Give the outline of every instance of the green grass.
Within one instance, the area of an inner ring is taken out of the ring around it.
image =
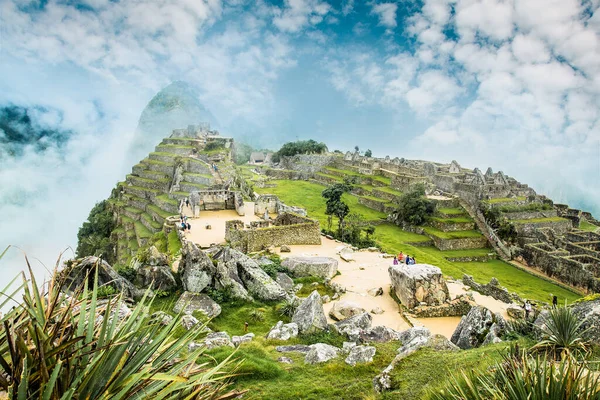
[[[211,179],[214,177],[210,174],[204,174],[196,173],[184,172],[183,175],[186,176],[190,176],[194,177],[194,176],[198,177],[202,177]]]
[[[600,228],[600,227],[596,226],[597,225],[592,224],[587,221],[583,219],[582,219],[579,226],[579,229],[586,231],[593,232]]]
[[[135,221],[134,223],[134,227],[137,237],[142,238],[148,238],[152,237],[153,233],[145,226],[140,222],[139,221]]]
[[[526,197],[522,196],[521,197],[509,198],[497,198],[486,200],[483,201],[487,203],[490,204],[509,203],[526,200]]]
[[[325,186],[314,183],[305,181],[276,180],[268,182],[278,185],[272,188],[254,188],[260,194],[273,194],[278,196],[284,203],[305,208],[309,216],[319,220],[321,227],[326,227],[327,223],[327,217],[325,214],[325,199],[320,195],[325,188]],[[342,199],[349,207],[351,212],[355,212],[360,214],[367,220],[378,220],[386,217],[386,214],[371,209],[358,203],[358,198],[347,193],[343,195]]]
[[[163,194],[156,196],[156,198],[164,202],[169,203],[174,205],[179,206],[179,202],[177,200],[173,199],[172,199],[166,194]]]
[[[460,231],[448,232],[444,232],[435,228],[427,226],[423,228],[425,232],[433,236],[443,239],[452,239],[469,238],[473,238],[484,237],[481,233],[475,230]]]
[[[385,176],[375,175],[369,175],[361,174],[357,172],[349,170],[336,168],[332,167],[326,167],[325,170],[327,170],[336,172],[344,174],[344,175],[353,176],[359,177],[365,179],[370,179],[378,181],[383,183],[389,186],[391,183],[391,178],[383,177]]]
[[[398,196],[404,195],[403,194],[403,192],[401,192],[390,187],[386,186],[382,187],[372,187],[372,189],[384,192]]]
[[[188,145],[170,144],[162,144],[162,143],[157,147],[161,148],[165,148],[169,149],[170,148],[187,149],[191,150],[194,149],[194,146]]]
[[[323,173],[320,172],[315,175],[317,175],[328,178],[334,180],[338,182],[343,182],[343,179],[337,176],[331,175],[330,175]]]
[[[163,225],[153,220],[152,216],[150,214],[143,212],[142,214],[141,212],[141,217],[145,219],[154,229],[161,229]]]
[[[449,215],[460,215],[467,214],[465,210],[462,208],[438,208],[437,211],[442,214]]]
[[[144,211],[134,207],[129,206],[124,208],[127,211],[136,214],[142,214]]]
[[[143,163],[152,164],[170,166],[174,164],[166,162],[163,161],[155,160],[148,158],[145,159],[141,162]]]
[[[161,192],[161,191],[157,189],[153,189],[139,186],[133,185],[129,186],[126,186],[124,187],[129,188],[152,193],[156,195],[160,194]]]
[[[456,217],[448,218],[430,217],[430,220],[445,224],[462,223],[467,223],[471,222],[472,223],[474,222],[472,218],[468,217]]]
[[[539,223],[552,222],[556,222],[567,221],[567,219],[559,217],[549,217],[547,218],[539,218],[527,219],[515,220],[511,220],[512,223],[518,224]]]
[[[165,183],[170,181],[169,179],[165,178],[153,179],[145,178],[134,175],[129,174],[127,177],[129,179],[137,180],[149,183],[153,183],[158,182]]]
[[[174,229],[168,234],[167,239],[167,248],[170,255],[173,258],[178,254],[182,247],[181,241],[180,241],[176,230]]]
[[[160,216],[164,218],[166,218],[173,215],[172,213],[162,210],[160,207],[153,205],[148,205],[147,208],[148,209],[153,211]]]

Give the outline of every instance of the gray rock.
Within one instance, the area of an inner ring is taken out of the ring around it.
[[[156,311],[158,312],[153,313],[150,318],[154,321],[158,321],[161,325],[166,326],[170,324],[173,320],[173,317],[165,312],[161,311]]]
[[[235,347],[230,338],[227,332],[212,332],[214,333],[209,333],[203,341],[207,349],[210,349],[224,346]]]
[[[307,345],[297,344],[297,345],[276,346],[276,351],[281,352],[297,352],[305,354],[309,352],[311,348]]]
[[[312,276],[324,278],[332,278],[336,274],[338,267],[338,262],[336,259],[328,257],[291,257],[284,259],[281,265],[289,269],[292,274],[297,277]]]
[[[341,351],[339,348],[326,344],[322,343],[318,343],[309,346],[310,348],[309,352],[305,355],[305,363],[310,364],[314,364],[326,362],[337,357]]]
[[[506,310],[509,317],[513,318],[514,319],[524,319],[525,317],[525,311],[523,308],[516,306],[508,306]]]
[[[329,312],[329,316],[336,321],[340,321],[363,313],[366,311],[355,303],[344,301],[338,301],[340,302],[335,302]]]
[[[279,321],[275,326],[273,326],[266,336],[267,339],[280,340],[288,340],[292,338],[297,337],[298,333],[298,325],[295,323],[284,324],[283,321]]]
[[[182,249],[182,259],[179,266],[179,272],[181,276],[183,289],[190,292],[200,293],[207,287],[213,284],[213,278],[217,271],[216,267],[211,259],[191,241],[186,241]]]
[[[255,336],[254,333],[247,333],[247,334],[240,336],[232,336],[231,341],[235,347],[238,347],[243,343],[252,341]]]
[[[366,329],[362,330],[359,336],[361,342],[366,343],[384,343],[392,341],[400,341],[400,332],[394,330],[388,327],[382,326],[376,326]]]
[[[293,360],[287,357],[281,356],[283,357],[280,357],[276,360],[279,362],[287,364],[292,364],[293,362]]]
[[[255,261],[246,256],[237,262],[237,270],[239,277],[250,294],[262,300],[270,301],[281,300],[287,296],[283,288],[272,279],[269,276]]]
[[[327,326],[327,320],[323,308],[321,298],[318,292],[315,289],[302,303],[296,310],[291,321],[297,324],[300,333],[308,333],[325,329]]]
[[[166,254],[162,253],[154,246],[150,246],[147,251],[147,260],[145,264],[151,266],[168,266],[168,257]]]
[[[382,296],[383,294],[383,288],[379,287],[380,288],[375,288],[369,289],[367,293],[372,296],[374,297],[378,296]]]
[[[142,287],[149,287],[153,290],[170,291],[177,287],[177,283],[173,275],[169,266],[160,265],[158,266],[148,266],[140,267],[137,271],[136,284]]]
[[[486,308],[481,306],[476,306],[471,309],[467,315],[463,316],[459,324],[451,337],[451,342],[455,344],[462,349],[468,349],[478,347],[484,344],[494,343],[500,341],[500,336],[506,331],[506,324],[503,318],[500,314],[494,314]]]
[[[450,298],[448,289],[445,281],[439,268],[428,264],[421,264],[409,265],[402,264],[398,265],[393,265],[388,268],[393,291],[402,304],[408,308],[411,309],[423,302],[431,306],[444,304],[444,302]]]
[[[371,310],[371,312],[372,314],[379,315],[384,313],[384,310],[379,307],[376,307]]]
[[[79,263],[73,263],[70,267],[61,272],[65,274],[65,280],[64,291],[71,292],[83,286],[85,280],[88,275],[93,277],[97,268],[98,271],[98,282],[99,286],[111,286],[120,292],[123,292],[126,297],[133,298],[141,298],[146,291],[138,289],[130,282],[113,269],[106,261],[94,256],[84,257]]]
[[[278,272],[276,276],[276,282],[288,293],[293,293],[294,291],[294,283],[292,279],[286,274],[281,272]]]
[[[362,331],[371,327],[372,319],[371,315],[365,312],[364,313],[357,315],[335,323],[333,326],[339,333],[347,336],[350,340],[354,341],[358,341],[360,337]]]
[[[411,354],[420,348],[426,345],[431,335],[429,329],[422,327],[415,327],[417,328],[412,328],[405,331],[401,332],[399,336],[402,343],[402,347],[397,350],[399,356],[403,358]]]
[[[360,345],[362,346],[356,346],[351,349],[345,361],[348,365],[354,366],[358,363],[369,363],[373,361],[373,358],[376,352],[376,348],[372,346],[366,346]]]
[[[218,316],[221,312],[221,307],[207,295],[202,293],[198,293],[184,292],[175,304],[173,311],[177,313],[182,312],[185,314],[191,314],[195,311],[199,311],[212,318]]]
[[[331,300],[330,296],[328,295],[325,295],[321,296],[321,297],[323,304],[326,304],[330,302]]]
[[[585,331],[584,338],[596,344],[600,344],[600,299],[590,301],[584,301],[573,306],[573,313],[578,316],[581,321],[583,321],[581,328],[582,331]]]
[[[189,330],[199,323],[199,322],[196,318],[191,315],[185,315],[181,318],[180,322],[183,328],[187,330]]]
[[[286,245],[282,245],[280,248],[280,252],[284,253],[284,252],[288,253],[292,251],[291,250],[290,247]]]
[[[352,249],[348,247],[344,247],[339,253],[340,258],[343,260],[347,262],[353,261],[354,260],[353,251]]]
[[[350,353],[351,349],[357,346],[357,343],[355,342],[343,342],[342,351],[342,353],[347,355],[348,354]]]

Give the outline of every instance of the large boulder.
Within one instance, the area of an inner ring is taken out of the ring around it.
[[[296,310],[292,318],[293,323],[297,324],[300,333],[307,333],[327,329],[327,320],[323,308],[321,297],[317,291],[315,290],[304,300]]]
[[[290,345],[278,346],[276,347],[276,351],[281,352],[296,352],[304,354],[307,354],[311,349],[312,348],[308,345],[298,344],[294,345]]]
[[[326,344],[322,343],[318,343],[309,346],[310,348],[309,352],[305,355],[305,363],[310,364],[314,364],[326,362],[337,357],[340,353],[342,349]]]
[[[348,365],[354,366],[358,363],[369,363],[373,361],[373,358],[376,352],[376,348],[372,346],[365,346],[362,345],[358,346],[353,346],[350,351],[345,361]]]
[[[240,336],[232,336],[231,340],[234,346],[238,347],[243,343],[252,341],[255,336],[254,333],[247,333],[247,334]]]
[[[136,284],[142,287],[149,287],[153,290],[170,291],[177,287],[177,283],[168,265],[149,266],[140,267],[137,271]]]
[[[359,335],[360,341],[364,343],[383,343],[393,341],[400,341],[400,332],[385,326],[376,326],[366,329],[362,330]]]
[[[351,340],[355,341],[359,340],[361,333],[365,330],[371,328],[372,319],[371,315],[366,312],[361,313],[363,314],[359,314],[341,321],[335,323],[333,326],[339,333],[347,336]]]
[[[293,293],[294,291],[294,286],[295,286],[293,281],[287,274],[280,272],[278,272],[276,276],[276,282],[288,293]]]
[[[213,285],[213,278],[216,273],[216,267],[211,259],[193,243],[190,241],[186,241],[182,249],[182,260],[179,266],[183,288],[184,290],[192,292],[199,293],[209,286]]]
[[[295,323],[284,324],[283,321],[279,321],[275,326],[273,326],[266,336],[267,339],[280,340],[284,340],[282,341],[288,340],[292,338],[297,337],[298,333],[298,325]]]
[[[99,286],[111,286],[129,298],[139,298],[143,296],[145,291],[138,289],[130,282],[113,269],[106,261],[94,256],[88,256],[78,262],[74,262],[71,266],[62,271],[66,278],[64,290],[71,291],[83,286],[87,278],[89,287],[93,287],[96,269],[98,272],[98,282]]]
[[[584,338],[596,344],[600,344],[600,299],[590,301],[584,301],[573,306],[573,313],[579,317],[583,322],[581,329],[586,331]]]
[[[199,311],[211,318],[218,316],[221,312],[221,307],[207,295],[202,293],[194,293],[185,291],[179,298],[174,307],[173,311],[177,313],[182,312],[185,314],[191,315],[195,311]]]
[[[344,301],[335,302],[329,312],[329,316],[336,321],[340,321],[354,316],[365,312],[365,309],[361,308],[358,304],[352,302]]]
[[[289,269],[293,275],[297,277],[312,276],[324,278],[331,278],[336,275],[338,267],[338,262],[336,259],[328,257],[288,257],[280,264]]]
[[[168,265],[168,257],[166,254],[162,253],[154,246],[150,246],[147,251],[147,255],[145,265],[154,266],[159,266]]]
[[[410,265],[400,264],[390,266],[388,270],[390,277],[393,292],[401,303],[409,309],[416,308],[421,302],[431,306],[440,305],[450,298],[448,289],[445,281],[439,268],[428,264],[418,264]]]
[[[451,342],[455,344],[462,349],[468,349],[478,347],[485,344],[495,343],[501,341],[500,336],[506,331],[506,323],[503,317],[499,313],[494,314],[487,308],[480,306],[476,306],[471,309],[467,315],[463,316],[451,338]]]

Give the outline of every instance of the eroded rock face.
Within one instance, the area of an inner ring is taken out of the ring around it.
[[[449,297],[448,289],[445,281],[439,268],[428,264],[418,264],[410,265],[400,264],[390,266],[388,270],[390,277],[393,291],[402,304],[410,309],[414,308],[422,303],[432,306],[443,304]]]
[[[466,316],[463,316],[459,324],[451,337],[451,342],[455,344],[462,349],[468,349],[478,347],[485,344],[495,343],[501,341],[500,336],[506,331],[506,324],[504,318],[499,314],[494,314],[486,308],[481,306],[474,306]]]
[[[292,279],[286,274],[281,272],[278,272],[276,276],[276,282],[288,293],[293,293],[294,291],[294,283]]]
[[[232,336],[231,340],[232,342],[235,347],[239,347],[242,343],[244,343],[252,341],[255,336],[254,333],[247,333],[247,334],[240,336]]]
[[[333,278],[337,272],[338,266],[338,262],[336,259],[328,257],[290,257],[283,260],[282,265],[290,270],[293,275],[297,277],[312,276],[324,278]]]
[[[118,291],[122,291],[126,297],[133,298],[139,298],[143,296],[145,291],[138,289],[130,282],[113,269],[106,261],[94,256],[84,257],[80,262],[74,264],[68,269],[61,272],[66,274],[66,279],[65,290],[69,291],[81,286],[82,287],[87,276],[89,287],[93,285],[96,267],[98,270],[98,282],[99,286],[103,286],[108,285],[113,287]]]
[[[211,349],[213,348],[225,346],[234,347],[234,345],[231,340],[227,332],[217,332],[209,333],[206,337],[203,342],[207,349]]]
[[[393,341],[400,341],[400,332],[394,330],[388,327],[382,326],[376,326],[371,328],[365,329],[359,335],[361,342],[366,343],[383,343]]]
[[[335,323],[333,326],[339,333],[347,336],[350,340],[355,341],[359,340],[361,333],[365,330],[371,328],[372,318],[368,312],[364,312],[360,314]]]
[[[354,316],[365,312],[365,310],[358,305],[358,304],[346,301],[339,301],[335,302],[329,312],[329,316],[336,321],[340,321]]]
[[[580,328],[583,330],[588,330],[584,336],[586,339],[596,344],[600,344],[600,299],[597,300],[581,302],[573,306],[573,311],[581,320],[585,320]]]
[[[283,321],[279,321],[276,325],[271,328],[266,337],[267,339],[280,340],[284,340],[282,341],[288,340],[292,338],[297,337],[299,329],[297,324],[295,323],[284,324]]]
[[[307,333],[327,329],[327,320],[324,312],[321,298],[318,292],[315,289],[302,303],[296,310],[291,321],[297,325],[300,333]]]
[[[355,346],[351,348],[349,353],[345,361],[348,365],[354,366],[359,363],[369,363],[373,361],[373,358],[376,352],[376,348],[372,346],[365,346],[361,345],[359,346]]]
[[[137,270],[136,284],[142,287],[149,287],[153,290],[169,291],[174,289],[177,287],[177,283],[168,265],[160,265],[158,266],[146,266],[142,267]]]
[[[166,326],[170,324],[173,320],[172,316],[163,311],[157,311],[151,315],[151,320],[154,321],[158,321],[161,325]]]
[[[318,343],[309,346],[310,348],[309,352],[305,355],[305,363],[310,364],[314,364],[326,362],[337,357],[340,354],[341,350],[337,347],[322,343]]]
[[[525,311],[523,308],[515,306],[508,306],[506,310],[509,317],[516,319],[524,319],[525,317]]]
[[[192,242],[187,241],[182,250],[182,260],[180,264],[180,270],[183,288],[187,291],[192,292],[199,293],[207,287],[213,284],[213,276],[217,273],[216,268],[211,259]]]
[[[195,311],[199,311],[212,318],[218,316],[221,312],[221,307],[206,294],[200,293],[184,292],[175,304],[173,311],[177,313],[182,312],[185,314],[191,315]]]
[[[148,255],[146,265],[153,266],[157,266],[168,265],[168,257],[166,254],[162,253],[154,246],[150,246],[148,249]]]
[[[276,347],[276,351],[281,352],[297,352],[301,353],[306,354],[310,351],[311,347],[307,345],[298,344],[296,345],[292,345],[278,346]]]
[[[197,319],[191,315],[184,315],[181,319],[180,323],[184,329],[189,330],[199,323],[198,319]]]

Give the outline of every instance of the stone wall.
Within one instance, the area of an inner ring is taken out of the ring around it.
[[[595,277],[592,271],[588,270],[587,265],[565,257],[565,252],[568,256],[569,253],[565,251],[559,252],[548,251],[548,245],[532,244],[528,244],[524,246],[523,257],[529,266],[540,270],[546,274],[572,286],[580,287],[586,290],[596,292],[600,292],[600,280]]]
[[[434,243],[435,247],[442,251],[451,250],[472,249],[486,247],[488,242],[486,238],[482,236],[481,237],[467,238],[445,239],[440,238],[432,235],[428,235]]]
[[[464,273],[462,280],[463,284],[470,287],[474,290],[484,295],[490,296],[495,299],[503,302],[509,304],[516,300],[515,297],[510,294],[506,288],[500,286],[498,281],[496,278],[492,278],[488,284],[480,284],[474,281],[473,277]]]
[[[429,225],[444,232],[451,232],[458,231],[473,230],[475,227],[475,222],[440,222],[442,221],[430,220]]]
[[[558,216],[556,210],[545,210],[543,211],[527,211],[515,212],[503,213],[503,215],[510,220],[536,219],[537,218],[550,218]]]
[[[305,173],[314,173],[320,171],[323,167],[335,164],[340,157],[334,154],[300,154],[290,157],[283,156],[280,162],[283,168]]]
[[[569,220],[564,220],[560,221],[539,222],[531,223],[514,223],[515,228],[519,234],[523,234],[527,235],[531,231],[542,228],[550,228],[554,230],[555,234],[560,235],[564,235],[573,228],[572,222]]]
[[[363,197],[358,197],[358,203],[365,206],[370,208],[381,212],[385,212],[386,208],[386,206],[385,202],[375,200]]]
[[[266,210],[270,214],[277,214],[277,205],[280,201],[276,195],[267,194],[263,194],[258,196],[255,200],[254,205],[254,215],[264,216]]]
[[[391,179],[391,183],[390,185],[393,189],[404,192],[408,191],[412,186],[419,183],[423,183],[427,182],[427,178],[419,176],[403,175],[394,175]]]

